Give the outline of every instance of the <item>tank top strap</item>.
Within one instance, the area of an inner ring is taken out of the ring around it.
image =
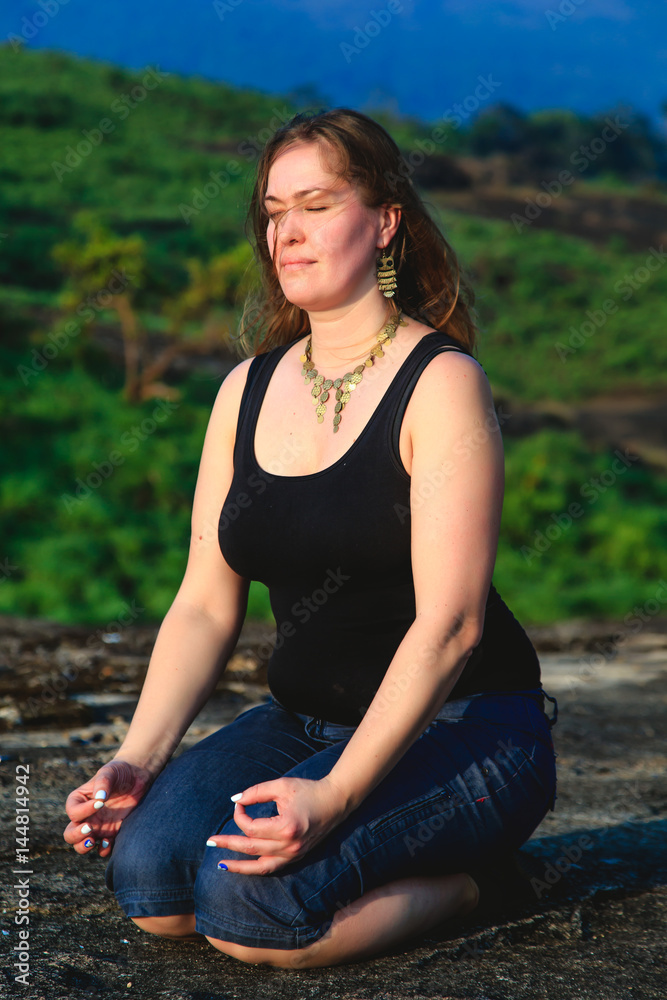
[[[255,356],[248,369],[246,381],[240,403],[233,457],[235,469],[239,467],[244,458],[252,453],[255,428],[263,400],[271,377],[280,360],[295,341],[282,345]]]
[[[396,401],[390,429],[390,446],[393,456],[399,467],[402,467],[399,448],[401,426],[405,412],[415,386],[425,367],[438,353],[454,350],[472,356],[460,343],[450,336],[439,331],[434,331],[422,338],[396,377],[391,387],[392,401]]]

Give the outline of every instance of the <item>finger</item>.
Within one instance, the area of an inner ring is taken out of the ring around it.
[[[276,780],[264,782],[251,786],[243,791],[231,796],[231,801],[244,806],[251,804],[263,802],[274,801],[284,790],[284,784],[280,778]]]
[[[289,859],[280,858],[267,856],[251,861],[225,859],[225,861],[219,863],[219,869],[223,875],[226,871],[247,874],[268,875],[272,874],[289,863]]]
[[[218,836],[208,839],[205,845],[256,856],[282,854],[284,850],[288,849],[289,845],[278,840],[252,839],[245,837],[231,835],[227,836]]]
[[[66,828],[63,834],[64,839],[69,843],[74,845],[79,842],[83,842],[86,838],[99,839],[99,834],[89,822],[82,823],[70,823]]]
[[[85,835],[81,835],[81,823],[77,823],[71,822],[65,829],[63,833],[63,838],[68,844],[73,845],[85,839]]]
[[[79,854],[87,854],[95,848],[96,841],[93,836],[88,836],[84,839],[72,844],[74,851]]]
[[[111,840],[104,838],[99,842],[98,847],[98,853],[101,858],[107,858],[111,853],[113,848],[113,844]]]
[[[92,779],[70,793],[66,801],[66,812],[72,821],[82,820],[94,814],[103,808],[114,794],[121,794],[131,788],[134,782],[134,775],[132,769],[126,763],[118,761],[111,761],[102,767]]]
[[[100,779],[95,781],[93,796],[93,808],[97,810],[101,809],[104,805],[109,796],[111,791],[110,782],[105,779]]]
[[[66,801],[65,810],[70,819],[75,822],[79,820],[83,820],[94,813],[93,804],[90,787],[83,786],[70,793]]]
[[[249,816],[245,809],[241,804],[237,804],[233,817],[235,824],[247,835],[272,838],[277,835],[274,831],[285,825],[285,820],[283,815],[279,815],[267,817],[254,817]]]

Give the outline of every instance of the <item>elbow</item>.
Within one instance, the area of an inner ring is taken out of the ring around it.
[[[425,633],[428,650],[436,662],[441,662],[443,657],[449,660],[454,653],[458,662],[465,662],[472,654],[481,641],[483,632],[484,621],[477,616],[460,613],[447,622],[430,620],[424,616],[420,619],[418,615],[415,622]]]

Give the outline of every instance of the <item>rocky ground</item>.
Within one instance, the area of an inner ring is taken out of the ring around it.
[[[81,859],[62,841],[65,796],[108,758],[127,727],[155,637],[155,628],[134,628],[115,633],[0,617],[0,705],[2,853],[4,868],[2,907],[5,977],[1,995],[31,998],[156,998],[192,1000],[278,998],[413,1000],[575,1000],[663,999],[667,993],[665,918],[667,910],[667,785],[665,731],[667,696],[667,620],[647,617],[645,625],[633,635],[623,623],[575,623],[530,631],[542,659],[545,690],[559,699],[560,717],[554,733],[560,771],[557,805],[517,856],[521,867],[502,903],[473,913],[465,922],[444,925],[378,959],[338,968],[294,971],[248,966],[214,952],[207,944],[169,942],[144,934],[123,916],[103,883],[104,863],[93,854]],[[188,732],[183,744],[194,742],[266,695],[264,668],[268,627],[247,626],[219,689]],[[27,786],[30,803],[28,864],[17,864],[14,841],[15,789]],[[30,929],[27,983],[14,981],[19,931]],[[15,914],[21,914],[19,879],[29,883],[30,924],[15,924]]]

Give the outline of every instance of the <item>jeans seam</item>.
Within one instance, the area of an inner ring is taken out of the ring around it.
[[[397,807],[391,812],[383,815],[374,820],[367,821],[365,826],[369,833],[373,835],[380,833],[387,827],[401,820],[403,816],[408,815],[412,812],[417,813],[439,798],[447,797],[447,789],[441,786],[435,791],[427,794],[418,800],[414,800]]]
[[[251,947],[283,947],[285,951],[290,948],[300,948],[321,936],[321,925],[317,927],[297,928],[290,924],[290,928],[262,927],[259,934],[257,924],[249,924],[228,915],[223,922],[218,915],[206,907],[198,906],[195,910],[195,916],[223,930],[219,936],[219,940],[229,940],[229,935],[225,932],[226,927],[235,936],[244,938],[243,942],[236,942]],[[264,939],[261,943],[256,942],[259,936]],[[267,938],[271,944],[266,944]]]

